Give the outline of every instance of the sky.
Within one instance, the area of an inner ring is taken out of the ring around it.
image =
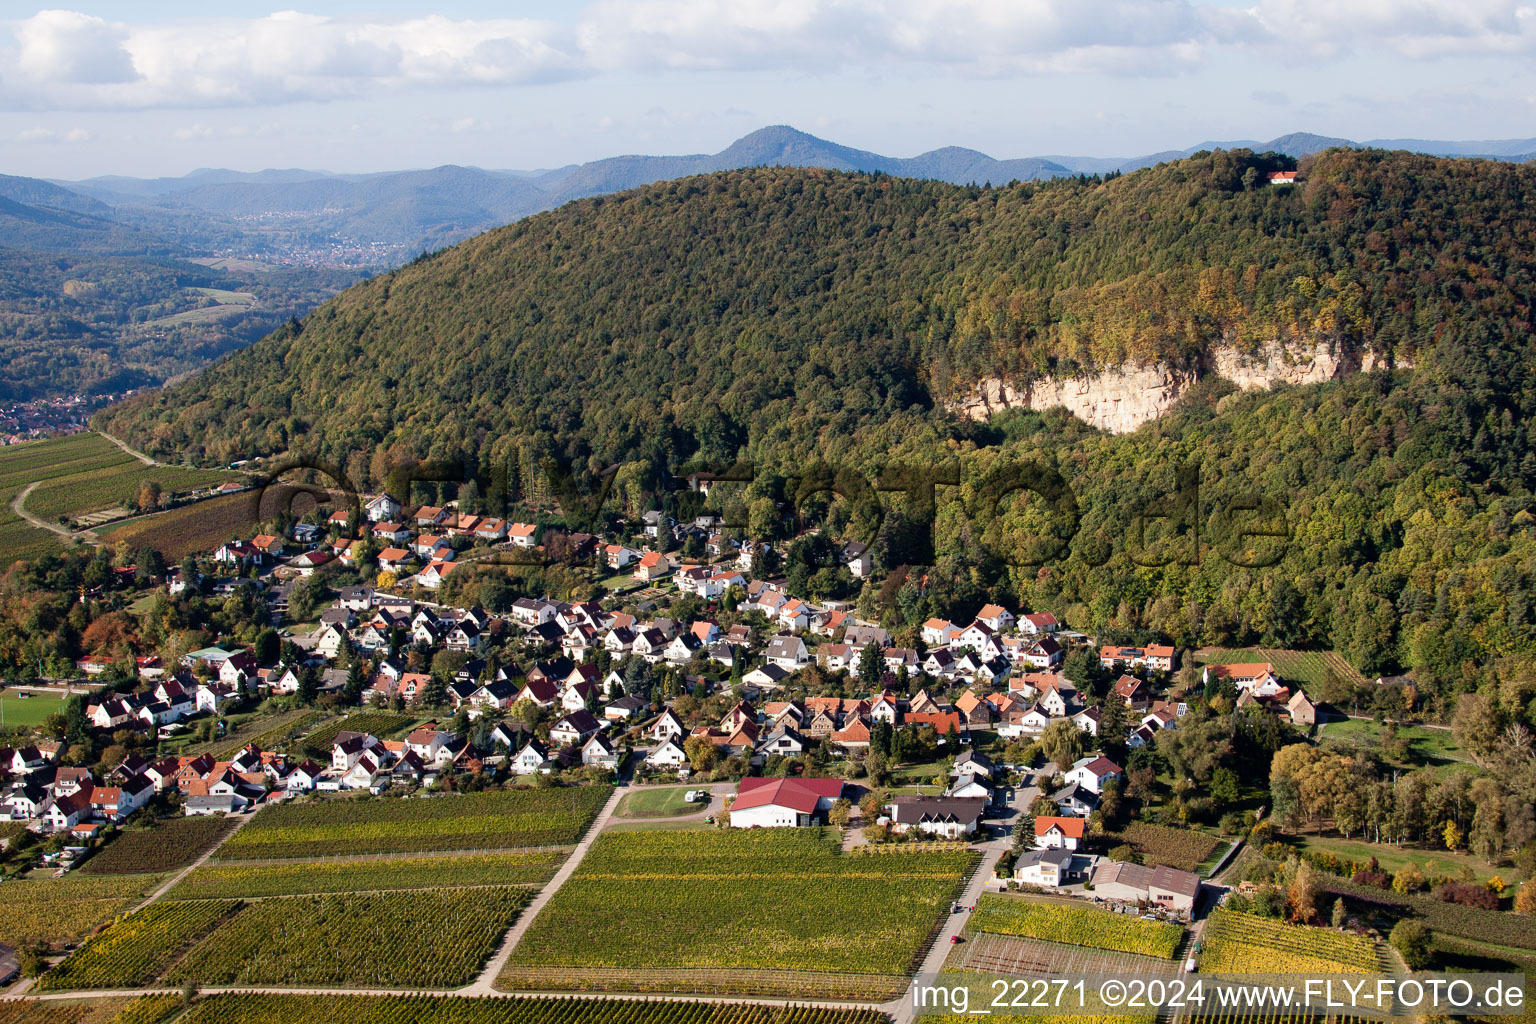
[[[1506,139],[1536,136],[1536,8],[1505,0],[631,0],[504,3],[440,0],[429,7],[392,0],[314,0],[294,9],[246,2],[85,2],[55,9],[0,0],[0,173],[66,179],[103,175],[176,176],[204,166],[249,170],[294,167],[360,172],[457,163],[492,168],[543,169],[620,154],[715,152],[765,124],[787,124],[845,145],[900,157],[955,144],[1003,158],[1042,155],[1134,156],[1215,140],[1268,139],[1297,130],[1348,138]]]

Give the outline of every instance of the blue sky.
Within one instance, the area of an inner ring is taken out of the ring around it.
[[[72,3],[56,8],[0,1],[0,172],[63,178],[108,174],[177,175],[198,167],[312,167],[353,172],[458,163],[492,167],[548,167],[622,153],[714,152],[759,126],[786,123],[848,145],[905,157],[943,145],[967,146],[1001,157],[1051,154],[1134,155],[1212,140],[1271,137],[1298,129],[1348,137],[1503,138],[1536,136],[1536,10],[1509,0],[1257,0],[1247,3],[1151,0],[579,0],[567,3],[440,2],[430,8],[388,0],[332,0],[289,7],[207,2]]]

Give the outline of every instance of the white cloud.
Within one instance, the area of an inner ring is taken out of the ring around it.
[[[557,28],[548,23],[523,19],[455,21],[436,16],[393,22],[354,21],[285,11],[260,19],[212,19],[148,25],[117,25],[69,12],[48,11],[11,26],[18,45],[14,62],[0,49],[0,76],[0,105],[14,109],[131,109],[155,107],[222,107],[358,98],[410,87],[524,84],[556,80],[586,73]]]
[[[77,128],[62,132],[42,127],[37,127],[19,132],[15,137],[17,142],[24,143],[79,143],[89,141],[94,137],[83,129]]]
[[[1401,56],[1418,59],[1462,55],[1498,56],[1536,53],[1536,11],[1531,6],[1506,0],[1261,0],[1250,12],[1267,35],[1277,41],[1304,48],[1314,56],[1329,58],[1352,50],[1383,49]]]
[[[15,45],[0,45],[0,109],[75,109],[210,108],[380,97],[415,88],[528,85],[612,72],[784,70],[810,73],[860,68],[896,71],[926,65],[970,76],[1048,75],[1078,72],[1139,76],[1177,73],[1203,64],[1215,53],[1254,49],[1302,60],[1338,60],[1345,52],[1374,50],[1416,60],[1458,55],[1536,55],[1536,12],[1516,0],[1255,0],[1246,9],[1200,0],[758,0],[592,0],[571,28],[537,19],[350,18],[285,11],[258,19],[205,18],[149,23],[117,23],[70,11],[48,10],[8,25]]]

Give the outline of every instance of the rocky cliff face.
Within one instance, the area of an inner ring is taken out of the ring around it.
[[[1167,411],[1198,379],[1215,375],[1232,381],[1243,388],[1268,388],[1278,384],[1306,384],[1327,381],[1356,370],[1369,370],[1381,365],[1371,352],[1362,359],[1338,356],[1322,343],[1310,348],[1286,347],[1274,342],[1251,356],[1230,348],[1215,349],[1202,366],[1194,370],[1175,369],[1162,364],[1146,367],[1128,366],[1069,379],[1045,379],[1017,385],[997,378],[983,379],[968,394],[950,403],[949,407],[963,417],[980,420],[1010,408],[1043,410],[1061,405],[1091,425],[1112,433],[1128,433]]]

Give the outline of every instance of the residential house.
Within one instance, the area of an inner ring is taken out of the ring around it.
[[[987,799],[958,797],[908,796],[895,798],[887,809],[887,816],[893,832],[905,833],[914,829],[927,835],[953,840],[967,838],[976,834],[988,806]]]
[[[1082,817],[1065,817],[1040,815],[1034,819],[1034,844],[1036,849],[1061,849],[1076,851],[1085,838],[1087,819]]]
[[[1077,783],[1086,789],[1096,794],[1102,793],[1104,785],[1111,781],[1120,780],[1123,776],[1123,769],[1105,756],[1100,755],[1095,757],[1085,757],[1078,760],[1064,776],[1066,783]]]

